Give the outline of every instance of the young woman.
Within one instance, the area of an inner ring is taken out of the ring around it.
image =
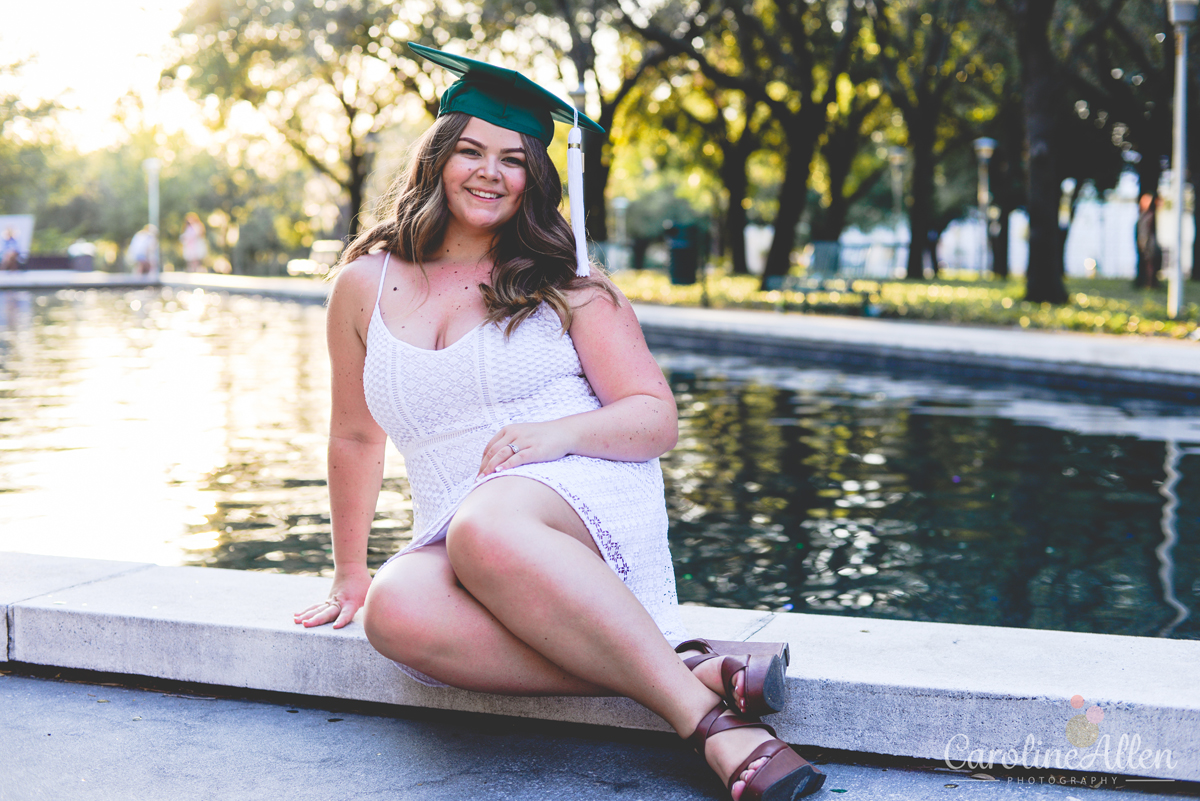
[[[626,695],[655,711],[697,748],[739,801],[794,798],[818,790],[824,777],[751,716],[782,706],[782,653],[725,656],[722,645],[695,640],[680,645],[686,664],[667,639],[681,640],[658,457],[677,442],[674,398],[646,345],[630,305],[603,275],[579,276],[573,232],[558,211],[563,191],[546,148],[553,134],[552,117],[572,119],[571,107],[515,73],[416,46],[416,51],[463,76],[443,96],[440,118],[417,144],[411,167],[396,186],[392,218],[366,231],[348,249],[328,306],[328,336],[333,372],[329,473],[335,566],[331,597],[297,615],[299,624],[345,626],[358,614],[372,644],[418,681],[492,693],[526,695]],[[388,435],[404,455],[414,501],[414,539],[370,578],[365,557]]]

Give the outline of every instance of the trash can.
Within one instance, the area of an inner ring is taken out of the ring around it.
[[[90,271],[94,270],[94,263],[96,248],[94,244],[82,241],[78,241],[67,247],[67,254],[69,259],[70,269],[77,271]]]
[[[698,240],[698,226],[690,222],[680,224],[671,224],[666,228],[670,258],[670,275],[672,284],[680,285],[696,283],[699,253]]]

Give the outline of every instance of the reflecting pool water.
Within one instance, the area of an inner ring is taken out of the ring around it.
[[[940,379],[860,374],[663,351],[657,355],[675,390],[681,417],[680,445],[663,460],[680,600],[722,606],[1188,638],[1200,637],[1195,607],[1200,603],[1200,410],[1154,401],[1060,394],[1027,387],[954,384]],[[329,383],[321,307],[194,291],[146,290],[124,294],[90,291],[0,295],[0,550],[315,574],[331,571],[330,534],[323,466]],[[383,490],[369,546],[375,566],[407,541],[411,519],[403,461],[390,447]]]

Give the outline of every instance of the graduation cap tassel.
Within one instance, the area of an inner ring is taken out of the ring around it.
[[[568,194],[572,227],[575,238],[577,263],[576,276],[587,277],[590,273],[590,268],[586,241],[583,172],[582,133],[578,123],[578,111],[576,108],[573,128],[569,130],[567,159],[568,177]]]

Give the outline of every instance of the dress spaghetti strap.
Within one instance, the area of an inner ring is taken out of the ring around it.
[[[377,293],[376,304],[376,309],[378,310],[384,288],[387,270],[390,259],[390,252],[386,252]]]

